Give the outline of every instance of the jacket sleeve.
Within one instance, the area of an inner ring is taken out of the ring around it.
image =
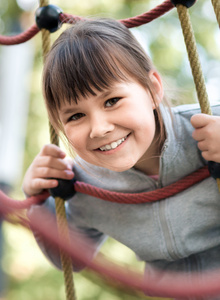
[[[98,252],[101,246],[106,239],[105,235],[97,230],[92,228],[88,228],[76,227],[73,223],[69,224],[70,234],[70,240],[71,238],[71,232],[74,232],[73,236],[77,236],[78,241],[82,240],[85,245],[86,242],[86,255],[87,259],[92,260]],[[60,256],[60,251],[58,247],[53,245],[53,244],[42,236],[37,230],[32,228],[33,233],[36,241],[41,250],[50,262],[58,268],[58,269],[62,269],[62,266]],[[30,220],[34,215],[38,214],[42,210],[42,206],[49,212],[52,218],[44,218],[41,222],[43,221],[45,227],[51,228],[51,225],[54,224],[55,208],[54,199],[50,196],[43,205],[34,205],[28,210],[27,215]],[[87,266],[80,261],[73,261],[72,259],[73,271],[78,272],[85,268]],[[74,245],[74,240],[71,241]]]
[[[220,103],[215,103],[217,104],[213,104],[211,107],[211,108],[213,115],[220,116]]]

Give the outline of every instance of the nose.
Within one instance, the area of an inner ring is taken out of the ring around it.
[[[100,114],[95,114],[90,120],[90,137],[91,139],[96,138],[98,138],[106,136],[106,135],[114,130],[114,125],[106,115],[106,113],[98,113]]]

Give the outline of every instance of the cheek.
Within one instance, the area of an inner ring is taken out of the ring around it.
[[[152,115],[150,114],[141,119],[139,124],[139,128],[137,128],[137,135],[139,139],[139,140],[144,141],[144,143],[148,144],[148,147],[153,141],[155,136],[156,130],[156,124],[154,115]]]
[[[78,152],[81,148],[82,149],[84,143],[84,139],[82,134],[83,133],[78,130],[74,128],[75,129],[70,128],[66,128],[65,130],[65,134],[68,140],[74,151]]]
[[[128,127],[129,128],[130,128],[137,131],[143,131],[148,132],[155,131],[155,117],[153,111],[153,110],[148,111],[146,110],[138,110],[134,113],[131,113],[127,114],[125,121]]]

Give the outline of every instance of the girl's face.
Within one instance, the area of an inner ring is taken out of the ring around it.
[[[96,90],[96,96],[90,95],[86,98],[80,97],[78,103],[73,102],[70,104],[64,103],[60,110],[59,114],[64,130],[64,132],[75,151],[80,157],[89,163],[119,172],[127,170],[134,166],[143,160],[148,160],[154,155],[157,150],[152,143],[155,137],[155,120],[153,110],[155,109],[155,105],[148,90],[147,90],[134,80],[127,82],[121,82],[113,84],[110,88],[101,92]],[[150,76],[156,92],[156,97],[159,102],[162,97],[162,87],[159,75],[155,72],[151,72]]]

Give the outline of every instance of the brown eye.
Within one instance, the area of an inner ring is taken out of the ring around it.
[[[70,121],[74,121],[78,120],[84,116],[86,115],[82,113],[77,113],[73,115],[67,120]]]
[[[114,97],[116,98],[112,98],[106,101],[105,104],[106,107],[110,107],[116,104],[120,99],[119,97]]]

